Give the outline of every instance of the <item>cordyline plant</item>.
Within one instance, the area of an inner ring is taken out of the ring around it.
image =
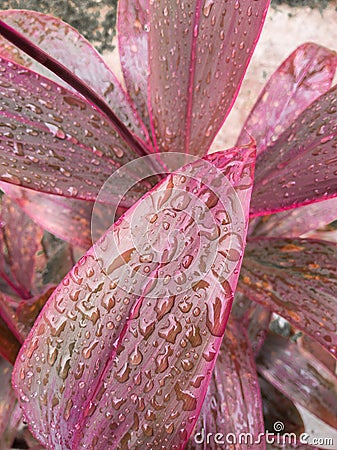
[[[232,106],[258,38],[269,1],[119,1],[118,38],[124,81],[123,87],[90,44],[71,27],[53,17],[26,11],[1,11],[0,103],[1,208],[0,319],[1,385],[0,428],[3,449],[24,439],[26,447],[57,449],[123,449],[238,448],[263,449],[284,444],[277,433],[283,429],[299,437],[305,428],[293,401],[302,405],[332,426],[337,428],[336,329],[336,244],[311,238],[309,233],[336,220],[337,190],[336,87],[330,88],[337,63],[336,53],[314,44],[302,44],[273,75],[257,101],[234,148],[205,156]],[[95,235],[108,228],[76,264],[77,247],[89,248],[91,215]],[[311,447],[305,439],[285,443],[305,449]],[[37,442],[20,424],[21,412]],[[234,441],[243,432],[253,440]],[[265,428],[274,433],[266,439],[263,435]],[[120,218],[111,226],[115,212]],[[10,383],[13,362],[13,390]],[[112,184],[103,184],[112,175]],[[247,230],[248,241],[243,259]]]

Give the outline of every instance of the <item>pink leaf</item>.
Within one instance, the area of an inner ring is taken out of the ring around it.
[[[2,326],[3,346],[2,344],[3,349],[1,354],[9,361],[14,364],[15,359],[19,349],[25,338],[25,334],[21,331],[22,325],[17,317],[16,310],[21,300],[20,298],[10,296],[0,291],[0,314]],[[5,353],[11,346],[14,350],[9,351],[9,355],[11,355],[11,358],[8,358]],[[15,345],[6,345],[7,340],[12,342]]]
[[[203,400],[230,310],[244,244],[254,163],[254,150],[250,147],[218,153],[188,165],[169,176],[123,215],[93,248],[82,258],[47,302],[24,345],[16,366],[13,381],[34,435],[49,448],[58,447],[76,449],[85,446],[96,450],[110,448],[143,448],[147,445],[182,447],[191,433]],[[39,372],[39,376],[27,378],[27,371]],[[44,386],[37,384],[40,378],[47,380]],[[226,182],[224,175],[228,177],[235,188]]]
[[[37,251],[41,249],[40,245],[43,234],[43,230],[37,225],[13,202],[6,196],[2,196],[0,203],[0,217],[1,221],[0,230],[0,276],[12,290],[14,293],[22,298],[28,298],[32,296],[34,280],[34,271],[37,255]]]
[[[148,0],[141,0],[131,1],[127,0],[118,2],[118,35],[119,51],[123,73],[127,90],[148,130],[150,130],[149,114],[148,109],[148,88],[147,84],[148,72],[148,11]]]
[[[0,58],[2,69],[0,73],[0,93],[2,104],[0,115],[0,153],[3,163],[0,170],[1,180],[44,192],[87,200],[94,200],[100,188],[113,171],[121,165],[134,159],[135,155],[114,130],[109,122],[85,100],[62,87],[29,70],[12,62]],[[117,201],[113,196],[105,200],[112,202]],[[134,201],[126,199],[126,206],[131,205]]]
[[[233,105],[245,72],[259,36],[269,2],[265,0],[242,2],[231,0],[225,3],[211,0],[200,0],[181,3],[176,3],[169,0],[163,0],[149,3],[149,12],[151,19],[151,26],[148,33],[149,45],[149,84],[151,124],[156,137],[159,150],[182,152],[203,156],[207,151]]]
[[[71,71],[78,76],[99,95],[103,98],[125,124],[142,139],[148,140],[147,132],[126,92],[122,88],[114,74],[91,44],[72,27],[59,19],[54,17],[33,11],[18,10],[0,11],[0,19],[10,25],[64,65]],[[0,36],[0,53],[5,57],[13,60],[39,73],[69,89],[69,85],[61,80],[47,69],[11,44],[5,39]]]
[[[294,343],[280,336],[274,335],[270,335],[266,341],[257,361],[258,370],[265,378],[286,396],[304,407],[325,422],[331,426],[337,428],[337,378],[310,354],[305,352]]]
[[[255,366],[254,356],[250,347],[248,336],[242,325],[231,318],[228,323],[225,334],[201,411],[199,418],[196,424],[194,436],[192,435],[185,450],[199,449],[201,442],[207,450],[223,448],[229,448],[229,444],[233,442],[234,435],[239,443],[240,436],[244,433],[249,436],[248,440],[241,442],[239,448],[243,450],[253,448],[253,443],[260,441],[258,449],[262,450],[266,448],[265,441],[258,435],[264,433],[264,427],[260,389]],[[207,435],[210,431],[212,435],[207,443]],[[230,438],[230,443],[226,439]]]
[[[336,331],[337,319],[336,277],[337,257],[337,246],[326,242],[302,239],[270,239],[251,240],[247,246],[240,279],[239,290],[252,300],[256,301],[285,318],[298,328],[316,340],[335,356],[337,356],[337,335]]]
[[[271,317],[271,313],[265,308],[261,305],[254,304],[248,313],[245,318],[245,324],[247,324],[247,329],[253,353],[257,355],[259,351],[262,346],[267,334],[270,321]]]
[[[278,139],[275,143],[266,149],[257,159],[257,166],[251,210],[253,216],[276,212],[327,199],[337,195],[337,181],[336,172],[337,162],[335,152],[337,137],[337,116],[336,97],[337,85],[321,96],[306,109]]]
[[[263,152],[267,147],[272,145],[300,114],[318,97],[330,88],[335,72],[337,64],[337,56],[335,52],[321,46],[312,43],[308,43],[300,46],[285,60],[272,76],[262,91],[254,107],[246,121],[238,141],[238,145],[243,144],[247,139],[247,132],[254,137],[257,143],[257,154]]]
[[[327,200],[306,205],[293,209],[273,214],[268,217],[264,216],[260,218],[254,229],[254,237],[259,236],[266,236],[285,237],[289,238],[293,237],[297,237],[314,230],[321,228],[337,219],[337,198],[332,198]]]

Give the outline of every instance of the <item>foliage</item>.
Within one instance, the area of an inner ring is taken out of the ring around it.
[[[249,433],[254,440],[272,425],[270,415],[299,437],[305,428],[293,401],[306,407],[329,424],[337,428],[336,327],[336,244],[303,235],[336,220],[336,88],[331,86],[337,63],[336,53],[311,42],[296,49],[269,80],[251,112],[234,148],[209,155],[210,146],[233,104],[262,27],[269,1],[240,2],[148,2],[140,0],[118,3],[119,46],[124,79],[122,85],[92,47],[78,32],[58,19],[28,11],[1,11],[0,130],[1,225],[0,296],[0,354],[4,382],[0,399],[0,428],[5,449],[22,438],[30,448],[81,449],[199,448],[195,437],[202,429],[225,435]],[[18,435],[19,410],[14,390],[32,435]],[[280,436],[275,433],[273,442],[260,441],[260,449],[280,446]],[[15,361],[12,390],[9,381],[10,363]],[[220,448],[213,439],[206,448]],[[92,231],[95,243],[88,251]],[[287,325],[282,333],[281,316]]]

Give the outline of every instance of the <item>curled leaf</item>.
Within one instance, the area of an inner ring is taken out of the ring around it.
[[[250,345],[254,354],[257,355],[263,343],[268,331],[272,313],[263,306],[253,302],[237,290],[233,307],[232,314],[238,321],[242,322],[247,332],[250,341]]]
[[[325,366],[329,370],[333,373],[337,373],[337,359],[316,341],[309,336],[304,334],[299,341],[299,344],[306,352],[311,354]]]
[[[56,195],[43,193],[24,188],[8,183],[0,182],[0,187],[9,197],[15,201],[24,212],[42,227],[59,238],[71,243],[73,245],[81,247],[86,249],[90,247],[91,241],[90,225],[93,206],[93,202],[63,197]]]

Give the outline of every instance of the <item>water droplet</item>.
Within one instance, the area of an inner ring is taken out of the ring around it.
[[[169,356],[172,356],[173,352],[173,351],[169,345],[165,345],[164,352],[163,354],[159,354],[156,358],[155,360],[156,368],[155,372],[158,373],[162,373],[168,369],[169,363],[168,358],[169,360]]]
[[[69,373],[71,359],[69,355],[65,354],[67,355],[63,355],[61,360],[60,362],[59,371],[58,371],[61,378],[64,380],[68,377],[68,373]]]
[[[136,346],[133,352],[130,354],[129,359],[131,365],[139,365],[142,361],[143,360],[143,356],[139,349],[138,350],[138,346]]]
[[[63,140],[66,138],[66,134],[65,133],[62,129],[55,125],[51,123],[46,122],[45,124],[50,132],[57,138],[61,140]]]
[[[192,411],[196,409],[197,405],[197,400],[192,393],[186,390],[183,390],[179,384],[180,383],[176,383],[174,387],[176,393],[177,399],[183,401],[182,409],[185,411]]]
[[[194,366],[193,362],[192,362],[188,359],[183,359],[181,362],[182,367],[184,371],[188,371],[192,370],[192,369]]]

